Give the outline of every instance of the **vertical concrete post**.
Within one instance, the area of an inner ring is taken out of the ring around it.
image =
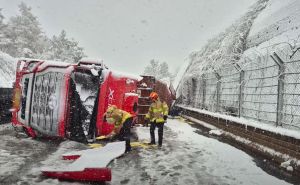
[[[197,90],[198,86],[197,88],[197,80],[194,76],[191,80],[192,86],[191,90],[192,92],[192,96],[190,97],[193,107],[198,107],[197,105],[197,101],[198,97]]]
[[[219,112],[220,110],[220,99],[221,91],[220,93],[221,89],[221,77],[216,71],[215,73],[217,80],[216,95],[217,95],[216,100],[217,101],[216,104],[216,112]]]
[[[283,60],[274,52],[272,56],[271,54],[270,56],[273,60],[278,66],[279,67],[278,74],[278,86],[277,103],[277,107],[276,122],[276,126],[282,126],[282,122],[283,114],[282,116],[283,108],[283,102],[284,84],[284,76],[285,68]]]
[[[205,101],[206,97],[205,99],[206,93],[206,83],[205,74],[204,74],[201,76],[202,80],[203,87],[202,90],[202,104],[201,108],[205,108],[203,109],[207,108],[205,106]]]
[[[240,73],[239,80],[239,87],[238,102],[238,116],[241,117],[242,115],[242,109],[244,97],[244,77],[245,73],[238,64],[235,64],[235,66],[236,70]]]
[[[241,117],[242,113],[243,104],[244,98],[244,84],[245,86],[244,78],[245,74],[244,70],[241,70],[240,73],[240,77],[239,84],[240,82],[239,89],[239,111],[238,109],[239,113],[239,117]]]

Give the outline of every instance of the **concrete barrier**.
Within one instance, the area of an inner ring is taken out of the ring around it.
[[[13,88],[0,88],[0,124],[5,123],[7,123],[11,121],[11,114],[10,110],[12,106],[12,102]]]

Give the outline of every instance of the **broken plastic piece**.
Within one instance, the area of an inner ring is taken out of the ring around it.
[[[71,180],[90,181],[111,181],[111,169],[107,168],[86,168],[82,171],[43,171],[43,173],[44,175],[52,178],[56,178],[62,180]]]
[[[70,164],[66,166],[62,167],[57,167],[53,169],[47,168],[42,169],[42,173],[46,176],[53,178],[57,178],[63,180],[67,180],[90,181],[111,181],[111,170],[107,166],[112,160],[120,156],[125,153],[125,142],[124,141],[120,142],[108,143],[105,147],[74,152],[63,155],[63,159],[78,159]]]

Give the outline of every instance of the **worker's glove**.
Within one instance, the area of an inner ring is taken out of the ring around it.
[[[164,115],[163,118],[165,121],[167,120],[168,116],[166,115]]]

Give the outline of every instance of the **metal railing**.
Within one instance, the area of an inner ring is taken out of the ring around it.
[[[180,101],[184,104],[198,108],[205,109],[214,112],[218,112],[235,116],[242,117],[278,126],[300,129],[300,53],[299,49],[293,50],[290,46],[273,51],[268,51],[263,54],[258,53],[253,57],[244,56],[238,63],[227,65],[216,71],[209,71],[196,77],[186,78],[183,84],[187,95]]]

